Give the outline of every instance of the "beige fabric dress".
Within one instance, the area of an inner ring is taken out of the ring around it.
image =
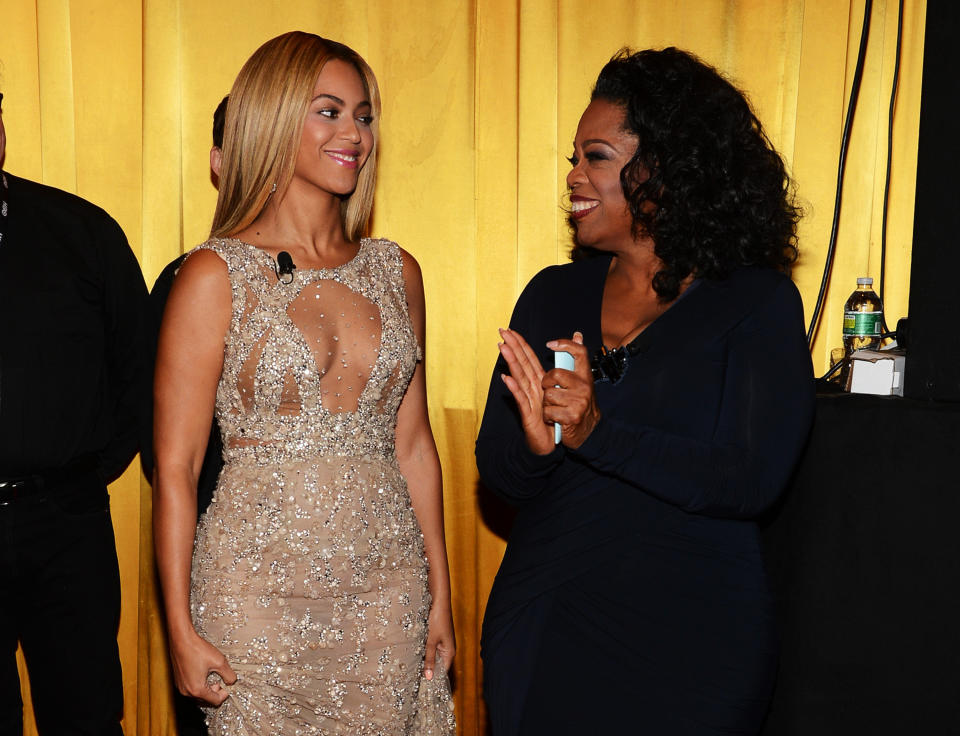
[[[215,408],[223,435],[225,465],[212,503],[198,525],[192,572],[191,605],[196,630],[224,653],[239,677],[223,706],[207,711],[211,735],[319,734],[448,736],[455,731],[448,681],[441,671],[430,683],[421,677],[430,597],[422,535],[393,452],[397,411],[420,354],[408,313],[399,247],[390,241],[363,240],[355,258],[335,269],[295,271],[278,279],[270,255],[238,240],[211,240],[199,247],[216,252],[229,266],[233,309]]]

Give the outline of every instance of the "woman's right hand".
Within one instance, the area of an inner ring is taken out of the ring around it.
[[[500,329],[500,334],[503,340],[499,345],[499,349],[509,369],[509,375],[501,374],[502,379],[516,401],[528,447],[536,454],[545,455],[553,451],[555,446],[553,425],[545,423],[543,416],[543,392],[542,381],[545,373],[535,353],[520,334],[510,329]]]
[[[175,682],[179,692],[213,706],[220,706],[229,695],[229,686],[236,682],[237,677],[224,655],[219,650],[193,631],[179,641],[171,641],[171,654]],[[209,684],[207,678],[212,673],[217,673],[223,681]]]

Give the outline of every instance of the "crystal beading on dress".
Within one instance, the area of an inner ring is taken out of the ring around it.
[[[399,247],[387,240],[363,240],[355,257],[336,269],[296,270],[291,284],[278,282],[268,253],[235,239],[216,239],[198,247],[216,252],[227,264],[232,294],[232,314],[215,408],[223,432],[225,465],[212,503],[198,527],[191,577],[191,610],[197,632],[223,652],[239,677],[222,706],[206,710],[213,735],[266,733],[449,736],[455,732],[448,680],[440,666],[431,682],[422,677],[426,624],[430,606],[423,538],[393,451],[397,411],[421,353],[408,314]]]

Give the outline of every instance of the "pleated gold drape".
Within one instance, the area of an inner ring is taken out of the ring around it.
[[[863,1],[741,0],[356,0],[343,2],[236,0],[0,0],[0,91],[4,92],[8,171],[77,193],[107,209],[122,224],[150,285],[166,262],[206,237],[215,199],[207,165],[212,111],[248,55],[267,38],[295,27],[344,41],[364,55],[379,76],[384,96],[381,173],[372,231],[397,240],[421,261],[428,303],[428,369],[432,420],[445,472],[446,516],[459,646],[455,667],[457,708],[463,735],[483,733],[478,634],[484,602],[504,547],[502,516],[478,496],[472,446],[496,352],[496,327],[506,323],[518,290],[540,267],[564,260],[570,239],[558,206],[576,124],[600,65],[620,47],[681,46],[714,64],[748,92],[770,136],[788,161],[807,213],[801,228],[802,258],[794,273],[809,313],[815,301],[832,215],[841,129],[854,68],[863,11]],[[880,228],[886,148],[886,116],[896,37],[896,1],[875,1],[869,51],[850,152],[836,266],[813,356],[818,372],[826,368],[830,348],[839,345],[842,303],[860,275],[879,276]],[[111,489],[123,588],[123,611],[119,635],[125,682],[126,734],[173,735],[168,668],[154,585],[150,532],[150,491],[135,464]],[[925,1],[907,0],[892,171],[886,304],[889,323],[907,312]],[[65,663],[64,677],[83,676],[83,662]]]

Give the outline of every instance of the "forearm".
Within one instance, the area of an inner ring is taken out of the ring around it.
[[[565,452],[562,446],[558,446],[551,452],[545,455],[539,455],[531,450],[528,446],[513,398],[499,376],[508,368],[501,357],[496,364],[475,449],[477,464],[482,481],[487,487],[510,503],[521,503],[540,494],[547,486],[553,471],[562,463]]]
[[[196,525],[196,480],[186,468],[168,469],[159,461],[154,480],[153,509],[154,538],[158,572],[162,591],[168,629],[172,641],[194,632],[190,612],[190,573]]]
[[[407,483],[412,505],[423,535],[425,553],[429,567],[428,585],[435,604],[450,605],[450,583],[445,538],[443,511],[442,476],[440,462],[432,436],[421,435],[402,455],[398,454],[398,464]]]
[[[477,441],[475,450],[478,469],[483,483],[500,497],[511,503],[520,504],[539,495],[548,487],[550,477],[563,460],[565,453],[564,447],[558,445],[553,452],[546,455],[537,455],[529,450],[522,435],[490,433],[481,433]]]
[[[728,518],[752,518],[769,506],[783,487],[794,460],[785,453],[779,454],[780,461],[769,462],[762,451],[726,443],[719,439],[702,441],[669,433],[654,427],[635,426],[605,417],[587,440],[574,454],[597,471],[615,477],[688,512]],[[800,449],[786,438],[784,443]]]

